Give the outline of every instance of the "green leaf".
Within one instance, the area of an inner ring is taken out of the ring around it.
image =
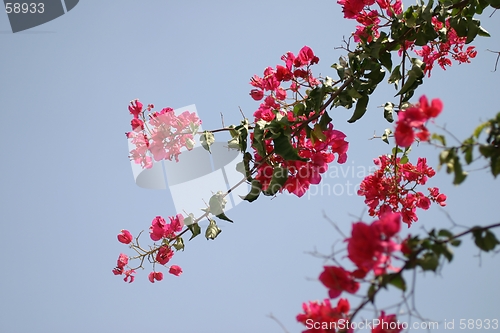
[[[449,247],[444,244],[443,243],[442,250],[442,254],[447,258],[448,262],[451,262],[453,258],[453,253]]]
[[[266,191],[262,192],[266,195],[270,196],[274,195],[279,192],[285,183],[288,177],[288,169],[283,167],[275,166],[273,170],[273,175],[270,183]]]
[[[490,124],[490,122],[486,122],[481,124],[477,127],[476,127],[473,133],[473,135],[477,140],[482,132],[483,132],[484,128]]]
[[[392,123],[394,121],[393,116],[393,112],[394,104],[391,102],[386,102],[384,106],[384,118],[390,123]]]
[[[498,154],[491,157],[491,169],[492,173],[495,178],[500,174],[500,154],[499,156]]]
[[[360,94],[356,89],[352,88],[348,89],[347,90],[348,95],[352,97],[353,98],[358,99],[362,97],[363,95]]]
[[[256,179],[254,179],[251,183],[251,189],[250,191],[245,197],[241,196],[240,197],[244,200],[251,202],[255,201],[259,196],[262,190],[262,184]]]
[[[413,10],[413,7],[410,7],[405,11],[404,16],[405,20],[404,21],[406,27],[411,28],[415,27],[416,21],[416,15]]]
[[[352,116],[347,122],[352,123],[360,119],[365,113],[366,112],[369,99],[368,95],[364,95],[357,101],[355,110]]]
[[[479,31],[480,22],[477,20],[469,20],[468,23],[467,28],[468,26],[467,35],[466,44],[468,44],[474,40],[477,35],[478,35]]]
[[[199,124],[197,122],[196,124],[192,122],[191,121],[189,125],[190,131],[193,135],[197,132],[199,128]]]
[[[368,290],[367,296],[371,303],[374,303],[374,299],[377,289],[375,284],[371,284]]]
[[[384,79],[386,71],[378,64],[377,68],[370,70],[372,71],[368,74],[364,75],[365,77],[370,79],[370,87],[373,87],[372,90],[375,89],[376,85],[381,82]],[[369,94],[372,92],[368,92]]]
[[[450,240],[450,244],[455,247],[457,247],[461,244],[461,240],[457,239],[455,239],[451,241]]]
[[[419,266],[421,266],[424,271],[429,270],[436,271],[437,268],[439,264],[439,260],[437,255],[433,252],[426,252],[418,261]]]
[[[210,213],[216,216],[217,216],[224,213],[225,206],[227,202],[227,199],[225,199],[225,196],[222,191],[218,191],[216,194],[212,195],[212,196],[209,201]]]
[[[215,221],[216,220],[210,219],[209,221],[209,225],[206,230],[205,235],[206,239],[209,240],[209,239],[214,240],[222,231],[217,225]]]
[[[467,173],[466,172],[462,170],[462,166],[457,156],[454,159],[454,164],[453,168],[455,175],[453,183],[454,185],[458,185],[462,183],[465,179],[467,177]]]
[[[190,231],[191,231],[192,235],[189,240],[191,240],[201,233],[201,229],[199,225],[196,223],[192,224],[187,226]]]
[[[188,226],[194,223],[195,219],[194,214],[190,213],[189,215],[188,213],[188,216],[184,218],[184,225]]]
[[[432,1],[434,0],[430,0],[426,6],[424,6],[424,11],[423,9],[421,17],[426,21],[431,21],[432,16],[432,12],[431,11],[433,7],[434,2]]]
[[[184,242],[182,237],[177,237],[175,243],[174,242],[173,246],[177,251],[181,250],[184,251]]]
[[[253,134],[252,147],[256,149],[258,154],[263,158],[265,158],[266,154],[266,150],[263,137],[264,133],[265,121],[260,120],[256,123]]]
[[[491,37],[491,36],[488,31],[484,29],[484,28],[480,26],[479,28],[478,35],[482,37]]]
[[[239,141],[239,149],[241,152],[245,152],[247,148],[248,129],[244,127],[242,127],[239,132],[238,143]]]
[[[386,51],[379,53],[380,58],[381,59],[379,59],[382,65],[390,72],[392,71],[392,66],[391,53],[387,51]]]
[[[308,93],[308,97],[306,101],[306,109],[311,109],[317,112],[319,112],[324,99],[326,94],[326,87],[324,86],[320,86],[322,87],[317,87],[313,89]]]
[[[246,176],[246,172],[244,162],[242,161],[236,164],[236,171],[240,172],[241,173]]]
[[[401,80],[402,76],[401,72],[400,71],[400,65],[399,65],[395,67],[390,76],[388,80],[388,83],[394,83],[396,86],[397,87],[398,82]]]
[[[344,57],[340,56],[342,57],[339,57],[339,62],[340,66],[344,67],[348,67],[348,64]]]
[[[408,76],[403,86],[400,91],[396,94],[396,96],[404,94],[410,90],[413,86],[415,83],[417,79],[417,76],[414,71],[410,70],[408,73]]]
[[[235,126],[234,125],[230,125],[229,127],[228,125],[230,135],[234,138],[238,136],[238,131],[235,130]]]
[[[483,230],[479,228],[481,227],[475,227],[472,229],[476,229],[473,233],[474,240],[476,245],[477,246],[482,250],[486,252],[488,252],[496,247],[496,245],[500,244],[496,237],[492,232],[488,230]]]
[[[236,170],[241,173],[245,176],[247,181],[252,181],[252,176],[250,170],[250,164],[249,164],[252,159],[252,155],[250,153],[246,152],[243,156],[243,160],[236,165]]]
[[[392,150],[392,155],[395,156],[398,154],[403,152],[403,150],[398,147],[394,147]]]
[[[467,22],[466,18],[458,16],[459,17],[454,17],[450,18],[449,23],[450,21],[450,26],[454,29],[459,37],[466,37],[468,28]]]
[[[395,273],[391,273],[393,274],[388,274],[383,278],[387,278],[388,283],[403,291],[406,291],[406,283],[401,274]]]
[[[215,141],[215,139],[213,133],[209,131],[204,131],[203,134],[200,135],[200,141],[203,148],[210,152],[210,147]]]
[[[400,162],[400,164],[404,164],[408,163],[408,156],[404,155],[405,156],[401,157]]]
[[[216,215],[216,217],[222,220],[223,220],[233,223],[234,221],[227,217],[224,212],[218,215]]]
[[[439,135],[435,133],[433,133],[431,137],[432,140],[436,140],[440,142],[443,146],[446,146],[446,139],[444,135]]]
[[[316,141],[324,142],[327,139],[323,132],[321,128],[321,125],[317,123],[317,124],[314,125],[314,128],[310,135],[311,141],[313,145]]]
[[[463,151],[464,153],[464,157],[467,164],[471,164],[473,159],[473,146],[471,145],[464,147]]]
[[[496,9],[500,9],[500,0],[487,0],[488,4],[492,7]]]
[[[382,141],[383,141],[388,144],[389,144],[389,143],[388,139],[390,134],[392,134],[392,131],[390,129],[386,129],[385,128],[384,133],[381,137]]]
[[[294,160],[307,161],[307,159],[302,158],[299,156],[297,151],[292,145],[289,137],[282,133],[281,135],[276,138],[273,139],[275,153],[282,157],[285,160]]]
[[[326,130],[327,129],[329,124],[331,123],[332,119],[328,114],[326,110],[325,110],[323,114],[320,119],[319,124],[322,130]]]
[[[488,158],[492,156],[495,152],[495,147],[494,147],[491,145],[485,145],[481,144],[479,147],[479,150],[482,155],[486,158]]]
[[[300,116],[304,115],[305,111],[305,105],[301,103],[297,104],[296,104],[293,109],[293,113],[297,116]]]
[[[439,156],[439,164],[438,171],[440,168],[443,164],[447,164],[453,157],[452,151],[451,149],[449,150],[442,150]]]
[[[445,229],[441,229],[440,231],[439,229],[438,236],[443,237],[449,238],[453,237],[452,231],[451,233],[449,230]]]
[[[425,64],[421,60],[416,58],[411,59],[412,65],[412,69],[408,71],[408,75],[405,83],[401,89],[396,95],[396,96],[400,95],[407,94],[404,99],[405,101],[409,99],[413,95],[414,91],[419,85],[423,83],[422,78],[423,80],[424,74]]]
[[[238,150],[240,149],[240,145],[239,140],[238,138],[234,138],[228,141],[228,148],[233,149],[238,149]]]

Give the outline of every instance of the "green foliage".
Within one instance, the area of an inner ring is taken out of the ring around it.
[[[239,196],[244,200],[245,200],[249,202],[252,202],[256,200],[259,196],[262,191],[262,185],[258,180],[254,179],[251,183],[251,189],[249,193],[245,196]]]
[[[259,156],[264,157],[266,156],[266,152],[264,138],[264,130],[266,126],[266,122],[262,120],[258,120],[255,125],[253,134],[252,147],[256,150],[259,155]]]
[[[273,175],[270,183],[266,191],[263,191],[264,195],[271,196],[272,196],[279,192],[282,188],[286,181],[288,177],[288,171],[287,169],[282,167],[277,166],[273,168]]]
[[[382,141],[383,141],[388,144],[389,144],[388,137],[389,139],[389,137],[392,133],[393,132],[389,129],[385,129],[383,135],[381,137]]]
[[[217,225],[215,221],[212,219],[209,220],[209,225],[206,230],[205,235],[206,239],[209,240],[209,239],[214,240],[222,231]]]
[[[368,95],[363,95],[358,99],[354,113],[350,119],[347,122],[352,123],[360,119],[365,113],[366,112],[369,99]]]
[[[209,199],[209,208],[210,213],[216,216],[217,216],[224,213],[225,205],[227,201],[224,196],[223,192],[221,191],[220,191],[215,194]]]
[[[196,223],[195,223],[187,226],[190,231],[191,231],[192,235],[189,240],[191,240],[201,233],[201,229],[199,225]]]
[[[291,142],[290,137],[284,134],[283,134],[272,140],[274,141],[275,153],[279,155],[285,160],[298,160],[305,161],[308,159],[301,158],[298,154],[297,149],[292,146]]]
[[[461,146],[448,148],[441,151],[439,158],[439,167],[446,165],[447,169],[447,173],[454,173],[455,175],[453,183],[456,185],[460,184],[466,179],[467,174],[463,169],[459,153],[463,155],[465,163],[469,166],[474,160],[474,148],[477,147],[477,151],[484,159],[489,160],[491,173],[496,178],[500,173],[500,112],[495,117],[481,124],[475,128],[471,136],[463,141]],[[442,135],[433,134],[431,139],[440,143],[441,145],[446,146],[446,138]],[[479,139],[482,133],[486,133],[487,137],[484,142],[480,142]]]
[[[210,147],[215,141],[215,139],[213,133],[209,131],[204,131],[203,134],[200,135],[200,141],[203,148],[210,152]]]
[[[451,149],[446,149],[441,152],[439,158],[439,167],[445,164],[447,168],[446,171],[449,174],[453,172],[454,176],[453,184],[458,185],[462,183],[467,177],[467,173],[462,169],[462,165],[458,156],[457,153],[458,148],[449,148]]]
[[[236,170],[241,173],[245,176],[247,181],[251,182],[253,178],[252,175],[250,168],[250,161],[252,161],[252,156],[250,153],[246,152],[243,156],[243,160],[236,165]]]
[[[216,215],[216,217],[222,220],[223,220],[233,223],[234,221],[230,219],[230,218],[226,216],[224,212],[223,213]]]
[[[490,230],[486,230],[480,227],[475,227],[471,230],[473,230],[472,234],[473,234],[474,241],[477,247],[486,252],[488,252],[491,250],[495,249],[496,245],[500,244],[500,243],[496,237]]]
[[[181,250],[184,251],[184,242],[182,237],[177,237],[173,245],[173,246],[177,251]]]
[[[381,286],[386,287],[388,283],[389,284],[405,292],[407,288],[406,283],[404,279],[401,274],[397,273],[392,273],[390,274],[385,274],[381,276],[381,283],[380,281]]]
[[[413,95],[418,86],[423,83],[425,64],[421,60],[416,58],[411,59],[412,64],[412,68],[408,71],[405,83],[400,90],[395,96],[403,95],[402,101],[408,101]]]
[[[434,252],[430,251],[428,251],[423,254],[423,256],[418,260],[418,264],[424,271],[429,270],[436,271],[437,268],[439,264],[439,259],[438,255]]]
[[[233,149],[237,149],[244,153],[245,151],[246,153],[249,125],[248,119],[241,120],[241,124],[235,127],[232,125],[229,127],[231,128],[230,132],[232,139],[228,141],[228,147]]]
[[[393,114],[394,104],[391,102],[386,102],[384,106],[384,118],[390,123],[391,123],[395,120],[393,118]]]

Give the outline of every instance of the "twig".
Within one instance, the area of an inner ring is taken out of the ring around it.
[[[498,63],[500,58],[500,51],[493,51],[488,49],[486,50],[493,53],[497,53],[497,58],[495,63],[495,67],[493,72],[496,72]],[[493,16],[493,14],[496,10],[492,13]]]
[[[289,333],[289,332],[283,324],[275,317],[274,316],[271,312],[268,316],[268,317],[277,322],[280,327],[282,328],[285,333]]]
[[[246,119],[246,118],[240,106],[238,106],[240,112],[243,118]]]
[[[324,217],[337,231],[345,240],[347,238],[345,234],[342,231],[337,225],[337,224],[330,219],[326,214],[324,210],[322,211],[323,215],[323,219]]]

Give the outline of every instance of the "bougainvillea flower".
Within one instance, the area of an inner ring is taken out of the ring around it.
[[[388,268],[392,269],[391,262],[391,254],[400,249],[400,245],[391,239],[399,232],[401,218],[400,214],[390,213],[386,213],[378,220],[369,225],[362,222],[353,224],[351,237],[345,240],[349,243],[347,247],[348,253],[348,258],[363,272],[373,271],[375,275],[385,274]],[[360,274],[357,271],[356,275]]]
[[[121,233],[117,235],[118,241],[125,244],[128,244],[132,242],[133,238],[132,234],[127,230],[121,230]]]
[[[150,272],[150,275],[149,273],[148,278],[151,283],[154,283],[156,279],[156,281],[161,281],[163,278],[163,273],[161,272]]]
[[[159,248],[157,253],[156,260],[159,264],[164,265],[169,262],[172,257],[173,257],[174,253],[170,247],[166,245],[164,245]]]
[[[425,185],[429,178],[434,176],[435,172],[432,168],[428,166],[425,158],[419,158],[416,166],[408,161],[401,163],[401,158],[395,158],[391,155],[383,155],[373,162],[380,167],[378,170],[364,178],[359,187],[358,194],[365,197],[365,202],[369,208],[368,212],[370,216],[377,216],[381,217],[384,213],[391,212],[401,213],[403,221],[409,225],[418,220],[416,213],[416,208],[428,209],[428,202],[422,192],[416,192],[416,185]],[[438,189],[429,188],[430,193],[426,198],[443,206],[445,205],[446,196],[440,194]]]
[[[129,107],[128,107],[130,114],[132,114],[134,118],[138,118],[142,111],[143,105],[138,99],[131,101]]]
[[[176,265],[172,265],[169,270],[169,273],[174,275],[176,276],[180,276],[182,273],[183,272],[181,267],[180,267]]]
[[[341,267],[331,266],[324,266],[324,271],[320,274],[319,279],[329,290],[329,297],[334,298],[338,297],[344,291],[353,294],[358,290],[360,286],[358,282],[355,281],[351,273],[352,272],[347,271]]]
[[[302,332],[313,333],[317,332],[320,333],[327,333],[336,331],[331,325],[340,322],[344,323],[348,317],[348,313],[350,309],[350,305],[348,299],[339,299],[336,307],[332,307],[331,303],[329,299],[326,299],[322,302],[315,302],[303,303],[303,313],[296,316],[297,321],[309,327],[308,323],[314,323],[315,327],[308,329]]]
[[[136,270],[128,270],[124,272],[125,278],[124,276],[124,281],[130,283],[131,283],[135,280],[135,276],[133,274],[137,273],[134,271]]]

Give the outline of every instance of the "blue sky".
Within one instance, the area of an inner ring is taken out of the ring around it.
[[[363,213],[363,199],[354,195],[329,193],[326,186],[301,199],[288,195],[260,199],[251,204],[243,203],[228,213],[235,223],[219,223],[224,232],[213,242],[200,237],[186,244],[186,251],[176,254],[174,263],[185,269],[180,278],[169,275],[160,283],[151,284],[147,279],[148,270],[138,272],[135,283],[127,284],[111,273],[119,253],[128,250],[115,239],[121,228],[135,233],[148,228],[153,217],[177,214],[168,191],[141,189],[134,184],[124,132],[129,131],[128,101],[137,98],[160,107],[181,107],[195,103],[205,129],[220,128],[220,111],[227,125],[240,121],[239,106],[249,118],[259,105],[249,97],[249,77],[279,63],[281,55],[287,51],[298,52],[302,46],[309,45],[321,59],[316,74],[336,75],[329,67],[343,52],[333,49],[354,29],[355,23],[343,19],[340,6],[333,1],[300,2],[296,1],[208,2],[128,1],[81,1],[71,12],[46,24],[21,33],[11,34],[6,14],[0,14],[0,96],[4,126],[0,134],[4,146],[0,171],[1,217],[0,331],[9,333],[40,332],[223,332],[283,332],[267,315],[272,312],[292,333],[303,329],[295,320],[303,302],[327,298],[327,290],[316,280],[325,261],[307,253],[315,250],[327,254],[341,246],[341,237],[323,217],[323,210],[346,234]],[[416,304],[422,316],[436,321],[487,318],[499,318],[498,257],[483,253],[480,261],[471,240],[465,240],[451,265],[446,265],[439,276],[429,273],[418,275]],[[496,56],[485,49],[498,50],[500,26],[497,13],[488,19],[489,11],[481,23],[493,36],[474,42],[479,52],[471,65],[454,65],[445,72],[437,67],[416,94],[442,98],[445,108],[437,122],[464,139],[479,122],[497,114],[500,73],[492,73]],[[451,186],[452,178],[442,170],[429,182],[448,195],[448,207],[421,212],[411,232],[451,226],[445,212],[457,223],[468,226],[498,222],[498,184],[487,171],[475,171],[461,187]],[[351,148],[343,170],[348,176],[331,174],[324,180],[327,185],[358,183],[363,179],[351,170],[368,170],[375,156],[389,152],[387,144],[369,138],[389,127],[379,107],[395,94],[393,87],[383,84],[373,97],[366,116],[354,124],[348,124],[352,110],[334,109],[331,113],[336,128],[346,133]],[[436,167],[438,150],[424,145],[413,150],[412,161],[423,155]],[[393,303],[400,296],[395,289],[381,296],[381,304]]]

